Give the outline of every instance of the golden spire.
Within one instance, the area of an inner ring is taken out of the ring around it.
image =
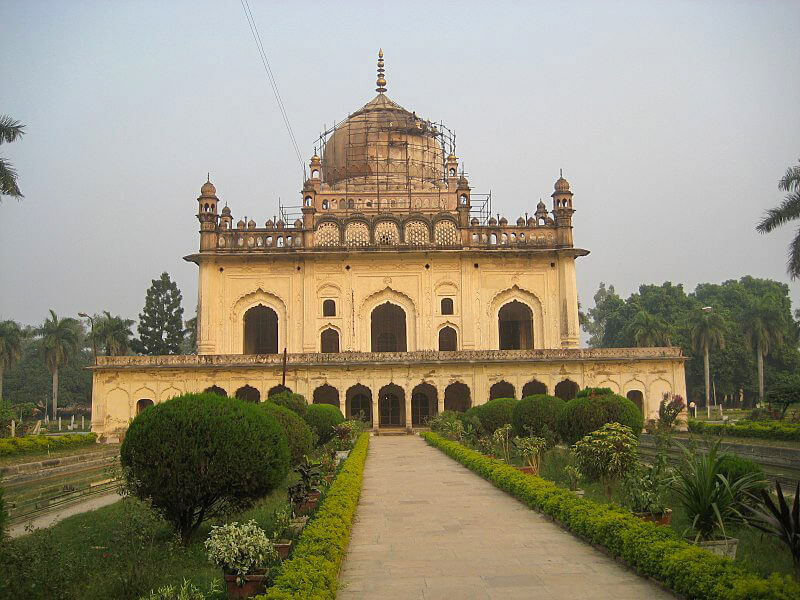
[[[378,75],[376,83],[377,86],[376,91],[382,93],[386,91],[386,81],[384,77],[384,66],[383,53],[382,49],[379,49],[378,62],[378,70],[377,68]]]

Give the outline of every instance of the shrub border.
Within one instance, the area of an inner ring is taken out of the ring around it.
[[[458,443],[448,440],[437,434],[425,432],[421,435],[428,443],[532,508],[549,516],[569,530],[627,563],[643,576],[651,577],[672,591],[690,598],[717,600],[787,600],[800,597],[800,586],[789,577],[776,574],[763,578],[736,565],[730,560],[719,557],[683,540],[670,528],[643,521],[622,508],[581,498],[547,480],[525,474],[501,461],[489,458]]]
[[[292,554],[292,558],[284,562],[273,586],[268,589],[265,595],[257,596],[260,600],[281,600],[326,599],[335,600],[338,583],[339,568],[348,546],[350,534],[362,487],[363,473],[369,442],[370,433],[361,434],[313,518],[304,529]]]
[[[800,441],[800,425],[776,421],[770,422],[762,422],[744,421],[736,423],[723,424],[719,423],[707,423],[699,420],[688,419],[688,431],[693,433],[717,435],[740,438],[746,438],[767,439],[789,441]]]
[[[43,435],[0,438],[0,458],[25,455],[46,454],[50,451],[55,451],[93,445],[97,442],[97,433],[88,433],[86,434],[68,434],[57,436],[49,436]]]

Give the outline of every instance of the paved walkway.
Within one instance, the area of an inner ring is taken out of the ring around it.
[[[660,600],[674,597],[586,544],[451,459],[416,436],[388,437],[371,438],[362,493],[348,551],[340,575],[338,599],[441,599],[454,600],[485,599],[547,599]]]
[[[14,525],[9,528],[9,534],[12,539],[18,537],[28,534],[26,529],[29,525],[36,529],[43,529],[49,527],[62,520],[68,517],[97,509],[114,503],[120,500],[121,496],[117,492],[95,497],[69,506],[53,512]]]

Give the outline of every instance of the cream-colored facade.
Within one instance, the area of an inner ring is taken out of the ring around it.
[[[416,427],[444,408],[462,409],[495,397],[546,391],[570,398],[579,386],[606,386],[637,401],[648,416],[656,411],[663,391],[685,394],[684,359],[677,348],[580,350],[575,260],[589,253],[572,245],[573,193],[563,176],[555,182],[551,211],[540,201],[533,213],[510,222],[490,216],[485,199],[477,202],[455,154],[454,139],[445,127],[421,119],[386,97],[381,55],[377,97],[323,136],[322,157],[313,155],[295,219],[286,210],[277,222],[234,221],[227,204],[220,212],[216,187],[206,181],[199,196],[200,251],[185,258],[199,265],[197,356],[100,358],[93,376],[93,429],[110,438],[117,436],[142,407],[185,392],[211,389],[253,400],[263,400],[282,383],[312,401],[338,404],[345,414],[366,418],[375,427]]]

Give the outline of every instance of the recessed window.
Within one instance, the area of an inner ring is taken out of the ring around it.
[[[326,299],[323,303],[323,316],[328,317],[332,317],[336,316],[336,305],[334,300],[330,299]]]
[[[337,331],[333,329],[326,329],[321,334],[321,353],[339,353],[339,335]]]
[[[441,315],[450,315],[454,314],[454,306],[452,298],[443,298],[441,301]]]

